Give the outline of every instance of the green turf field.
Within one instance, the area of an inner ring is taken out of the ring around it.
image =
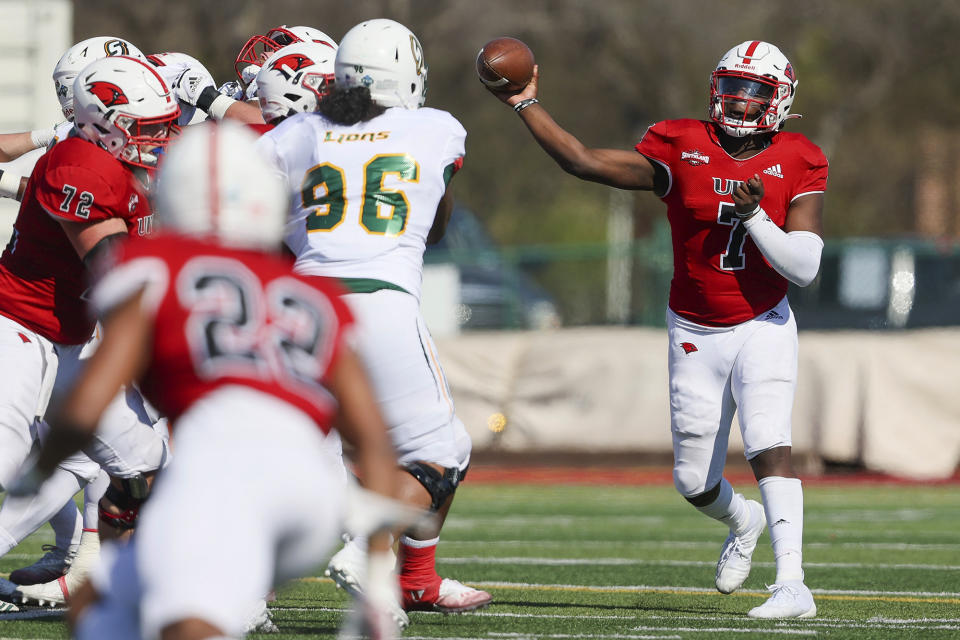
[[[483,612],[454,616],[414,612],[404,638],[482,638],[491,640],[589,638],[634,639],[767,638],[814,637],[836,639],[912,638],[935,639],[960,638],[960,486],[808,486],[806,491],[805,570],[819,607],[817,619],[779,622],[750,620],[744,613],[766,597],[765,584],[773,581],[774,572],[768,536],[762,538],[755,555],[753,572],[741,592],[724,597],[713,589],[714,564],[726,531],[685,504],[671,487],[462,486],[438,550],[440,573],[491,591],[495,603]],[[282,633],[254,637],[280,639],[333,637],[347,602],[327,579],[307,578],[283,589],[272,611]],[[0,639],[67,637],[57,613],[29,620],[37,611],[0,615]],[[48,527],[0,561],[0,572],[5,574],[30,559],[51,536]],[[756,488],[746,489],[748,497],[758,498]]]

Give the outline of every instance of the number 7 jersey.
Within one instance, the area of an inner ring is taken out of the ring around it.
[[[751,319],[777,305],[787,293],[788,282],[769,265],[735,214],[732,193],[738,184],[757,174],[763,180],[764,192],[761,205],[773,222],[783,228],[790,205],[797,197],[825,192],[828,172],[827,160],[820,149],[800,133],[779,132],[774,135],[769,146],[750,158],[736,159],[727,154],[718,142],[712,123],[690,119],[665,121],[652,125],[636,147],[637,151],[666,169],[670,180],[667,190],[661,198],[666,203],[673,244],[674,272],[668,305],[677,314],[696,323],[711,326],[731,326]]]
[[[466,131],[448,112],[427,108],[412,110],[392,107],[376,118],[349,126],[333,124],[318,114],[303,114],[289,118],[259,140],[259,147],[289,184],[291,205],[284,240],[297,257],[297,273],[342,278],[381,281],[403,289],[419,299],[426,239],[449,180],[462,164]]]

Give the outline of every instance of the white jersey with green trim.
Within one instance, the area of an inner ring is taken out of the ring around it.
[[[450,177],[462,163],[466,132],[460,123],[447,112],[429,108],[415,109],[391,108],[378,117],[352,126],[335,125],[318,114],[299,114],[288,119],[260,138],[259,146],[288,183],[290,196],[285,242],[297,257],[296,272],[309,275],[380,280],[402,288],[419,299],[426,239]]]

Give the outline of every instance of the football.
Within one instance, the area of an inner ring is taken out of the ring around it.
[[[532,77],[535,62],[533,52],[525,43],[517,39],[509,37],[500,37],[490,41],[479,51],[476,62],[477,73],[481,81],[490,88],[499,91],[519,91],[528,84]]]

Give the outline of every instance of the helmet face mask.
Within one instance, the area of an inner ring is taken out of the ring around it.
[[[777,47],[761,41],[747,41],[727,52],[718,64],[711,76],[709,113],[712,120],[728,135],[737,137],[776,132],[787,118],[798,117],[789,113],[795,94],[797,80],[791,64]]]
[[[73,86],[74,80],[79,72],[90,63],[101,58],[120,55],[144,59],[144,54],[136,47],[124,39],[110,36],[100,36],[84,40],[72,46],[61,56],[54,69],[53,78],[58,100],[65,118],[70,122],[74,121]]]
[[[242,48],[235,61],[235,70],[240,81],[245,86],[250,82],[244,78],[243,70],[252,65],[260,68],[270,56],[283,47],[302,42],[309,42],[325,46],[335,51],[337,46],[335,40],[319,30],[309,27],[301,26],[289,27],[282,25],[269,30],[265,35],[253,35]]]
[[[75,125],[84,138],[96,144],[124,163],[133,166],[150,169],[156,166],[163,148],[179,131],[176,122],[181,110],[169,89],[148,63],[132,58],[115,56],[96,61],[85,68],[74,81]]]
[[[367,87],[374,102],[385,107],[420,108],[424,105],[427,86],[427,70],[422,45],[414,34],[403,25],[389,19],[375,19],[358,24],[343,37],[336,58],[336,83],[338,88]]]

